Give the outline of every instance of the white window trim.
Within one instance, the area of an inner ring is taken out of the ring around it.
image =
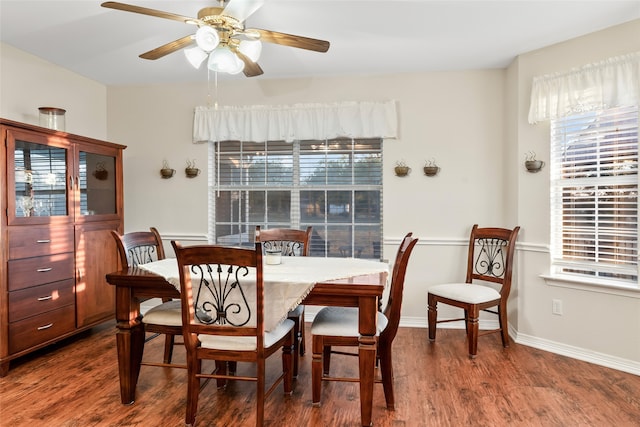
[[[569,261],[564,262],[562,256],[554,253],[551,258],[551,270],[548,278],[555,278],[561,282],[580,283],[589,287],[597,286],[605,288],[622,289],[628,289],[640,291],[640,284],[638,280],[634,282],[627,281],[620,279],[594,278],[578,273],[562,272],[557,270],[564,266],[569,268],[573,265],[576,268],[580,268],[580,262],[573,261]],[[560,166],[552,164],[551,193],[552,198],[551,203],[552,208],[551,216],[560,214],[552,209],[555,203],[553,199],[554,189],[558,190],[553,182],[560,177],[554,178],[553,168]],[[632,184],[638,184],[639,174],[627,177],[623,176],[616,178],[618,184],[626,182]],[[589,179],[576,180],[570,184],[572,186],[581,183],[590,183],[593,185],[600,185],[608,179]],[[554,248],[554,239],[559,237],[554,235],[561,232],[561,228],[557,230],[553,228],[553,219],[552,224],[551,249]],[[640,267],[636,262],[634,271],[627,273],[637,275]],[[614,268],[612,272],[623,274],[623,269]],[[589,261],[585,265],[585,269],[590,270]],[[605,268],[596,270],[602,272],[606,270]],[[552,140],[552,152],[553,154],[554,149]],[[555,250],[561,251],[561,248],[555,248]],[[637,222],[636,227],[640,226]],[[561,240],[558,244],[562,245]],[[639,111],[636,107],[636,112]],[[638,209],[638,202],[636,206]],[[570,180],[566,182],[574,181]]]

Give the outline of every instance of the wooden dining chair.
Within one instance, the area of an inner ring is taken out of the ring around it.
[[[263,243],[263,252],[269,250],[280,250],[283,256],[308,256],[310,252],[310,240],[312,232],[311,225],[304,230],[284,228],[262,229],[256,225],[256,241]],[[287,317],[294,322],[295,348],[293,374],[295,378],[298,374],[299,356],[304,356],[305,350],[305,306],[301,304],[288,313]]]
[[[332,346],[359,347],[359,328],[358,309],[353,307],[325,307],[320,310],[315,317],[311,326],[313,359],[312,360],[312,403],[318,405],[320,402],[322,381],[359,381],[359,378],[336,377],[330,377],[331,353],[353,355],[357,355],[333,350]],[[384,311],[378,312],[377,325],[377,345],[378,359],[381,372],[381,379],[376,379],[376,383],[382,382],[387,407],[390,411],[395,409],[395,402],[393,384],[392,344],[397,332],[400,319],[404,284],[406,272],[410,256],[419,239],[412,237],[412,233],[408,233],[403,239],[397,252],[391,276],[391,284],[388,298]]]
[[[175,340],[175,335],[182,335],[182,322],[180,300],[163,299],[163,303],[151,308],[143,315],[142,320],[146,332],[165,335],[165,341],[163,363],[149,362],[141,362],[145,365],[186,368],[186,365],[172,364],[173,347],[177,344]],[[122,268],[128,268],[166,258],[160,234],[156,228],[151,227],[149,231],[132,232],[121,235],[114,230],[110,231],[118,247]]]
[[[509,346],[507,311],[507,302],[511,287],[515,246],[520,226],[513,229],[497,228],[479,228],[476,223],[472,228],[469,240],[465,282],[442,284],[430,287],[428,291],[428,332],[430,342],[436,341],[436,323],[465,320],[469,357],[476,358],[478,336],[501,331],[502,344],[505,348]],[[464,318],[437,320],[437,303],[442,303],[464,309]],[[489,312],[498,315],[500,328],[479,332],[479,316],[481,311]]]
[[[255,248],[226,247],[215,245],[203,245],[183,247],[179,242],[172,241],[178,264],[180,280],[184,338],[187,352],[188,378],[187,393],[186,424],[192,426],[195,421],[202,377],[218,379],[218,385],[223,385],[229,380],[255,381],[257,387],[256,400],[256,426],[262,426],[264,421],[264,401],[279,383],[283,382],[285,394],[291,394],[293,385],[293,321],[285,319],[271,331],[265,332],[264,315],[264,293],[262,251],[261,244],[256,241]],[[265,367],[266,359],[282,348],[282,371],[266,392]],[[229,375],[226,362],[250,362],[256,364],[256,374],[252,376]],[[210,374],[202,374],[201,369],[203,360],[216,360],[216,370]]]

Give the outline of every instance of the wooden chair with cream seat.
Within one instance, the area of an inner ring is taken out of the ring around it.
[[[282,256],[308,256],[310,251],[310,241],[312,230],[311,226],[307,227],[306,230],[283,228],[261,229],[259,225],[256,228],[256,241],[263,243],[263,251],[274,250],[281,251]],[[293,375],[297,377],[298,373],[299,357],[305,354],[305,307],[301,304],[293,310],[289,312],[287,317],[294,322],[295,347]]]
[[[283,381],[285,394],[291,394],[293,385],[293,321],[285,319],[272,330],[265,332],[264,290],[262,252],[261,244],[256,241],[255,248],[228,247],[216,245],[182,246],[178,242],[172,241],[179,268],[183,317],[183,329],[188,365],[186,424],[191,426],[195,422],[202,378],[213,378],[218,380],[218,385],[223,385],[230,379],[256,382],[256,426],[262,426],[264,421],[264,399]],[[266,391],[266,359],[282,348],[282,371]],[[227,362],[250,362],[256,365],[256,373],[252,376],[230,375],[227,370]],[[212,374],[201,374],[202,360],[215,360],[217,369]]]
[[[142,320],[146,332],[165,335],[165,342],[163,363],[147,362],[141,362],[145,365],[186,368],[186,365],[172,364],[173,347],[177,344],[175,340],[175,335],[182,335],[182,321],[180,304],[179,300],[164,299],[162,304],[152,307],[143,315]],[[122,268],[134,267],[138,265],[164,259],[165,255],[160,234],[156,228],[151,227],[149,231],[132,232],[121,235],[115,231],[111,232],[116,242],[121,260]]]
[[[464,283],[456,283],[442,284],[430,287],[428,291],[428,332],[430,341],[436,341],[436,323],[465,320],[469,357],[476,358],[478,336],[500,331],[503,347],[509,347],[507,311],[507,302],[511,287],[514,254],[517,237],[520,227],[512,229],[498,228],[479,228],[476,223],[471,231],[468,247],[466,278]],[[464,309],[464,318],[437,320],[437,303],[442,303]],[[489,312],[498,315],[500,328],[479,332],[479,316],[481,311]]]
[[[322,390],[321,381],[359,381],[359,378],[330,377],[330,362],[332,353],[352,355],[351,354],[332,350],[332,346],[359,347],[358,316],[358,309],[354,307],[325,307],[318,312],[311,325],[313,358],[312,362],[312,398],[313,404],[319,405]],[[412,237],[412,233],[408,233],[403,239],[397,252],[391,276],[391,284],[388,298],[384,311],[378,313],[378,342],[377,347],[381,378],[375,382],[382,382],[387,407],[390,411],[395,409],[395,401],[393,385],[392,344],[397,332],[400,319],[404,284],[406,272],[410,256],[418,240]]]

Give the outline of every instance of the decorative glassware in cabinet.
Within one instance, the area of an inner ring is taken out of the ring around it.
[[[15,217],[65,216],[68,214],[67,207],[66,164],[67,149],[16,139],[14,150],[15,208]]]

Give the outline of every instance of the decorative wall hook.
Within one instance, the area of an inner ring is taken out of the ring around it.
[[[172,178],[175,173],[175,170],[170,168],[167,161],[165,160],[164,159],[162,169],[160,170],[161,176],[164,179]]]
[[[431,177],[435,176],[439,171],[440,169],[437,165],[435,161],[436,160],[432,158],[431,160],[427,161],[425,161],[425,165],[423,169],[425,175]]]
[[[545,162],[540,160],[536,160],[536,152],[530,151],[525,154],[525,166],[528,172],[535,173],[539,172],[544,166]]]

